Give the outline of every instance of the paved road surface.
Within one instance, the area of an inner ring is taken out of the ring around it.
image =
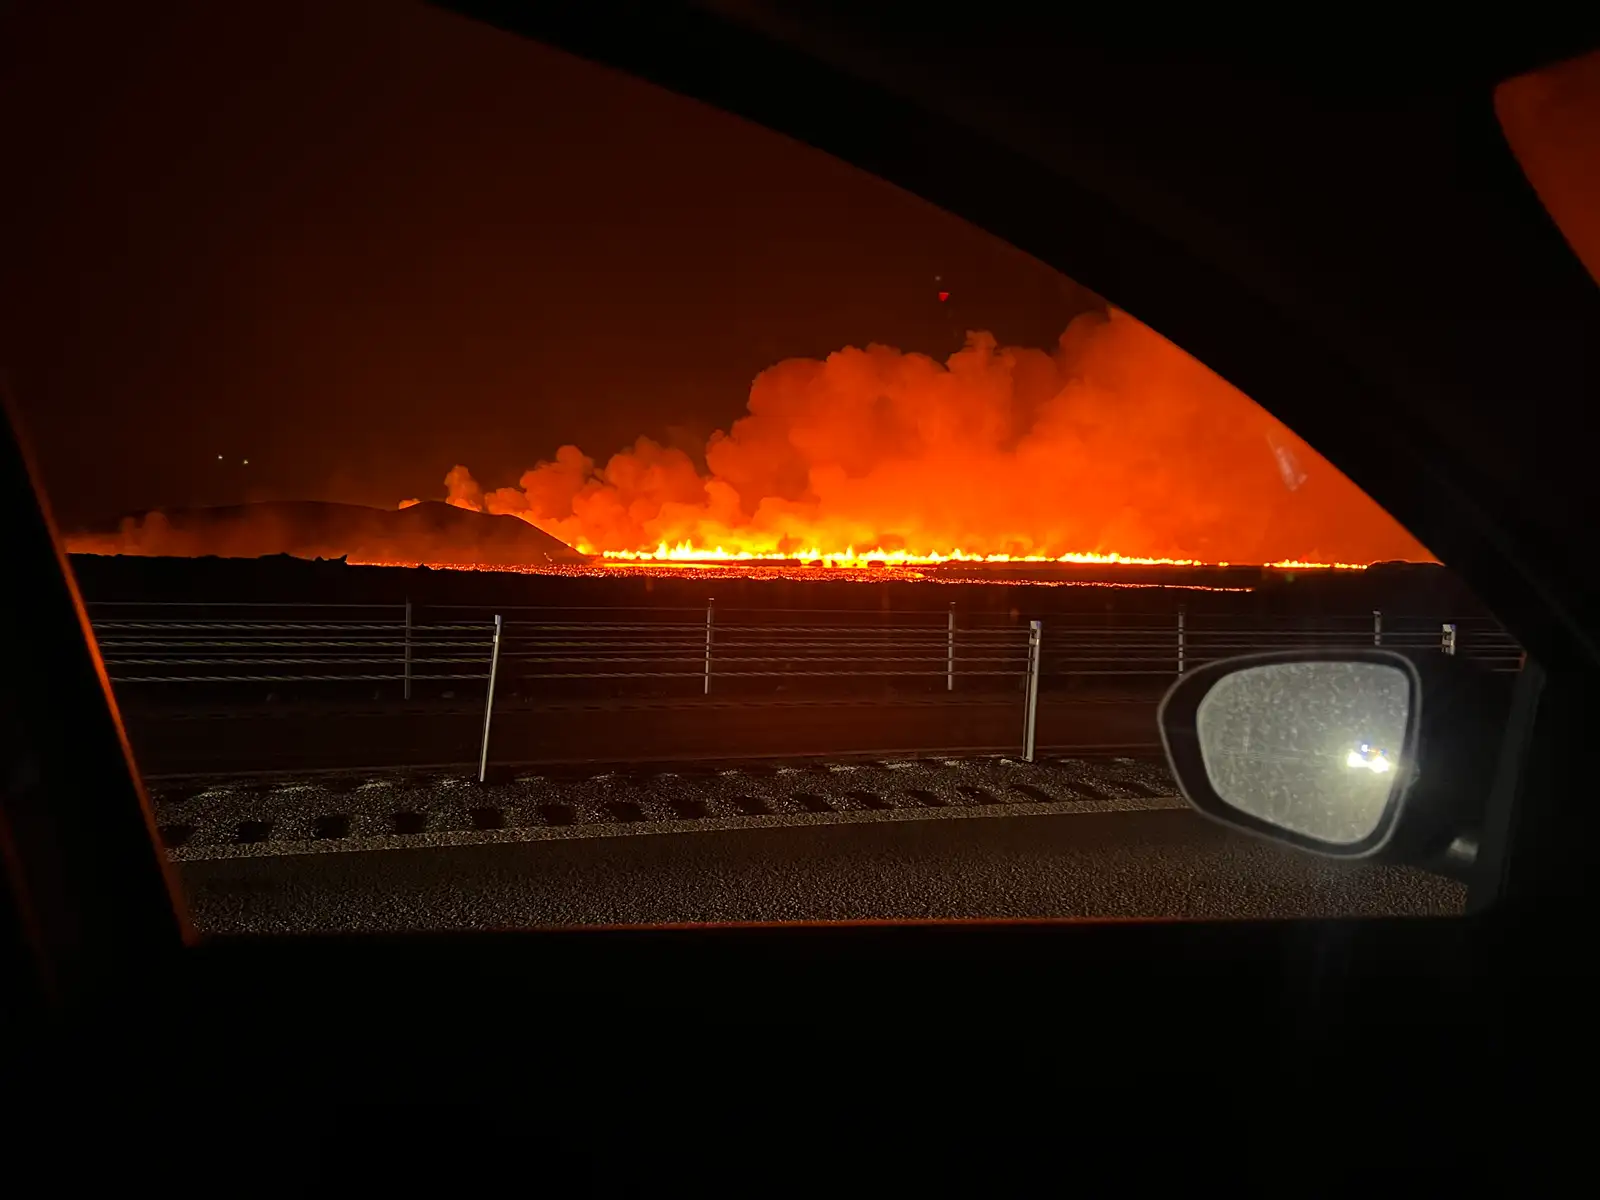
[[[548,766],[494,774],[486,786],[459,770],[404,769],[369,772],[227,776],[156,780],[150,788],[159,834],[173,859],[182,860],[541,840],[846,822],[1184,807],[1163,759],[1156,757],[1049,757],[1030,764],[1009,757],[940,757],[928,758],[728,761]]]
[[[483,788],[461,771],[400,770],[157,781],[151,788],[157,820],[203,929],[219,932],[456,929],[600,923],[1076,916],[1242,917],[1453,912],[1464,902],[1461,888],[1420,871],[1333,863],[1229,833],[1188,811],[1159,756],[1048,756],[1030,765],[1009,757],[760,761],[544,766],[502,775]]]
[[[1023,736],[1020,698],[1000,697],[987,700],[841,700],[794,702],[708,700],[509,708],[495,712],[492,742],[493,760],[504,763],[691,759],[710,757],[981,751],[1016,752]],[[129,709],[123,714],[139,766],[146,775],[240,771],[336,769],[477,762],[482,728],[481,706],[435,704],[416,707],[272,707],[194,712]],[[1040,748],[1156,747],[1155,697],[1091,699],[1042,697],[1037,738]]]
[[[469,929],[587,924],[1057,916],[1210,918],[1454,913],[1464,902],[1463,888],[1417,870],[1332,863],[1227,832],[1186,810],[1154,810],[857,822],[196,861],[177,864],[197,925],[212,932]]]

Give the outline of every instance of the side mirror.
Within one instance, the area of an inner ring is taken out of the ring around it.
[[[1161,704],[1158,720],[1169,760],[1183,794],[1201,813],[1238,829],[1333,858],[1402,860],[1455,874],[1471,865],[1509,702],[1509,681],[1462,660],[1434,654],[1421,659],[1376,648],[1277,652],[1229,659],[1205,665],[1176,681]]]

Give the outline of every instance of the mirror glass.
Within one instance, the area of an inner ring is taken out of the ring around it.
[[[1248,667],[1222,677],[1198,705],[1196,720],[1201,754],[1213,788],[1228,805],[1275,826],[1330,844],[1352,845],[1374,834],[1410,766],[1399,761],[1413,697],[1410,674],[1396,666],[1371,662],[1310,661]]]

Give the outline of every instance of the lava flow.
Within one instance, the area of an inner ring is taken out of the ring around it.
[[[764,581],[816,581],[819,577],[816,560],[671,560],[602,558],[590,562],[513,565],[451,561],[414,561],[388,557],[351,557],[347,561],[352,565],[592,578],[615,572],[660,578],[745,579]],[[1257,589],[1250,584],[1204,583],[1175,579],[1142,579],[1075,578],[999,575],[980,569],[965,571],[948,563],[930,567],[869,561],[839,566],[825,577],[832,583],[912,582],[947,585],[1002,583],[1010,587],[1045,588],[1074,588],[1249,593]]]
[[[762,371],[751,386],[747,415],[710,437],[701,460],[643,437],[602,465],[570,444],[522,475],[517,486],[486,490],[459,464],[446,475],[447,501],[460,508],[516,516],[602,563],[813,563],[825,568],[940,566],[948,564],[1066,564],[1160,566],[1263,564],[1299,568],[1354,568],[1377,560],[1433,560],[1424,548],[1358,488],[1252,401],[1190,356],[1127,314],[1114,310],[1077,317],[1050,351],[1002,346],[988,333],[970,333],[965,347],[944,362],[880,345],[839,350],[823,360],[789,359]]]
[[[708,565],[727,563],[795,562],[832,568],[850,568],[940,566],[947,564],[1060,564],[1106,566],[1128,566],[1227,567],[1234,564],[1224,561],[1207,563],[1200,560],[1130,556],[1114,553],[1068,553],[1056,556],[1036,554],[969,554],[957,549],[947,554],[920,554],[903,550],[887,551],[881,548],[858,552],[853,546],[835,553],[814,548],[789,552],[762,553],[749,551],[729,552],[720,546],[707,550],[686,542],[670,547],[664,542],[649,551],[607,550],[599,553],[603,560],[625,563],[639,562]],[[1368,565],[1359,563],[1283,560],[1262,565],[1274,568],[1360,570]],[[580,546],[580,553],[595,553]]]

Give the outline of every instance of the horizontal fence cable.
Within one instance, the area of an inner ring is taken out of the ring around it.
[[[880,678],[945,677],[946,672],[941,669],[925,671],[869,671],[849,670],[827,671],[717,671],[715,677],[719,679],[756,678],[774,678],[875,677]],[[680,672],[654,672],[650,671],[538,674],[537,679],[569,679],[574,680],[597,679],[662,678],[703,678],[703,670]],[[974,671],[961,673],[977,677],[995,677],[1018,678],[1021,666],[1005,671]]]
[[[931,655],[919,658],[877,657],[871,660],[874,664],[899,663],[928,664],[937,662],[942,667],[945,661],[944,657]],[[810,661],[779,657],[753,657],[735,660],[740,665],[792,663]],[[1011,664],[1018,667],[1026,664],[1026,658],[1003,659],[997,658],[961,659],[962,663]],[[661,658],[613,658],[597,664],[609,666],[627,663],[661,663]],[[561,665],[571,663],[569,658],[523,660],[538,663]],[[717,676],[732,676],[741,672],[719,665],[716,670]],[[685,656],[682,661],[696,661],[690,656]],[[471,661],[467,660],[435,660],[440,661]],[[942,668],[937,674],[946,674]],[[509,656],[502,654],[503,661]],[[367,661],[388,661],[384,660],[362,660]]]
[[[1028,664],[1028,627],[1012,623],[951,629],[948,614],[841,610],[781,610],[783,624],[725,618],[731,613],[764,611],[721,609],[711,637],[701,608],[661,609],[618,606],[533,606],[507,609],[543,618],[506,622],[500,656],[531,684],[562,680],[690,679],[861,678],[1019,678]],[[458,614],[439,622],[370,619],[380,612],[403,612],[402,606],[179,602],[103,602],[145,611],[92,623],[107,669],[117,683],[347,683],[486,679],[492,640],[487,621],[464,623]],[[1040,674],[1051,677],[1160,677],[1218,659],[1275,649],[1371,647],[1375,624],[1370,616],[1215,618],[1191,614],[1181,631],[1175,618],[1130,616],[1110,623],[1077,614],[1046,622]],[[1490,619],[1454,621],[1454,652],[1497,670],[1516,670],[1524,655],[1515,640]],[[1381,631],[1384,647],[1415,652],[1443,651],[1443,622],[1385,615]],[[271,609],[259,619],[235,614],[200,616],[190,610],[246,608]],[[315,614],[336,608],[363,609],[369,618],[344,620]],[[792,614],[826,615],[828,624],[795,623]],[[435,606],[433,611],[487,611],[478,606]],[[960,620],[1004,621],[999,615],[975,614]],[[570,619],[588,611],[622,618]],[[280,619],[279,612],[298,609],[306,619]],[[469,674],[437,669],[464,666],[483,668]],[[303,675],[272,670],[286,667],[314,668]],[[668,619],[649,621],[633,614],[664,613]],[[162,620],[150,612],[181,610]]]
[[[409,645],[414,648],[462,649],[480,644],[472,641],[419,640],[408,643],[402,640],[274,640],[221,642],[185,639],[124,641],[117,639],[99,639],[103,653],[151,649],[171,649],[177,651],[204,649],[236,650],[255,649],[373,649],[387,648],[399,651]],[[490,645],[484,642],[482,646],[486,654]]]
[[[316,602],[176,601],[118,601],[97,600],[85,602],[85,607],[91,610],[99,608],[139,608],[162,609],[185,608],[228,609],[278,609],[285,608],[307,610],[337,609],[341,610],[390,611],[403,614],[405,606],[401,604],[374,603],[368,604],[337,602],[320,603]]]
[[[248,675],[120,676],[112,678],[114,683],[219,683],[264,682],[290,683],[307,682],[400,682],[406,677],[401,673],[379,675],[375,674],[301,675]],[[488,679],[488,670],[477,673],[459,674],[411,675],[412,680],[429,681],[451,681],[484,680]]]
[[[403,623],[373,623],[287,622],[265,623],[227,621],[209,622],[168,622],[162,621],[120,622],[94,622],[93,627],[97,634],[103,630],[117,631],[128,630],[170,630],[184,632],[274,632],[346,632],[367,630],[392,634],[405,631]],[[478,626],[440,627],[434,629],[449,628],[482,633],[482,628]]]
[[[128,659],[106,660],[108,666],[153,666],[160,665],[183,666],[216,665],[221,666],[258,666],[307,665],[323,666],[396,663],[395,657],[350,656],[346,657],[288,657]],[[454,664],[470,664],[484,661],[483,656],[468,657],[451,657],[413,658],[413,663]]]

